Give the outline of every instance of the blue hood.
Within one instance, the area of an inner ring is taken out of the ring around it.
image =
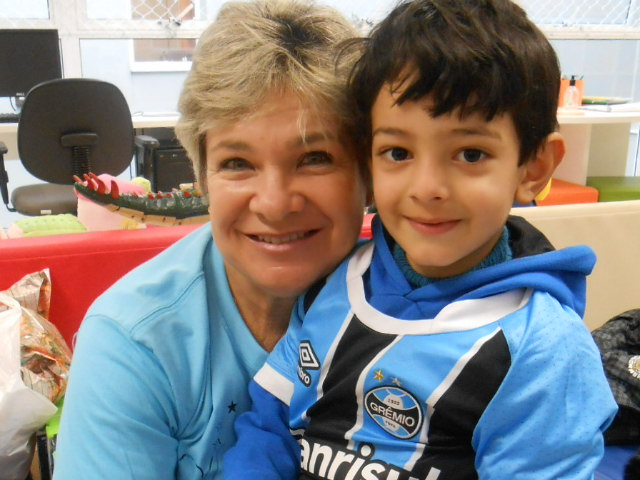
[[[397,265],[391,252],[393,242],[377,215],[373,222],[376,261],[373,262],[367,276],[367,297],[373,306],[386,314],[405,319],[432,318],[445,306],[454,301],[484,297],[520,288],[529,288],[548,293],[583,317],[586,301],[586,277],[593,269],[596,259],[594,252],[588,246],[576,246],[556,251],[543,234],[522,218],[510,217],[507,223],[513,260],[493,266],[471,271],[465,274],[437,281],[417,289],[411,286]]]

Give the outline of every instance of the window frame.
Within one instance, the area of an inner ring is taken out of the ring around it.
[[[66,77],[82,77],[80,42],[85,39],[140,39],[144,38],[167,39],[197,39],[211,20],[185,20],[179,23],[167,19],[163,21],[126,19],[117,21],[117,29],[114,20],[87,19],[86,0],[49,0],[50,19],[12,19],[0,18],[0,28],[55,28],[59,30],[64,73]],[[640,28],[617,25],[598,26],[594,25],[567,26],[561,25],[539,25],[542,31],[551,39],[640,39]],[[191,62],[180,62],[182,66],[170,65],[178,62],[138,62],[132,61],[132,72],[150,72],[183,71],[188,68],[185,64]],[[640,0],[629,0],[630,8],[634,9],[635,15],[640,16]]]

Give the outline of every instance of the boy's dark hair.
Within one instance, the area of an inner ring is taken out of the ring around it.
[[[397,87],[405,80],[398,102],[413,101],[432,95],[434,104],[431,114],[437,116],[459,109],[462,116],[479,112],[489,121],[496,115],[508,113],[512,117],[520,143],[519,164],[526,163],[544,144],[545,137],[557,129],[557,107],[560,78],[559,63],[555,52],[546,37],[527,17],[523,9],[509,0],[416,0],[402,2],[375,28],[364,42],[364,53],[351,74],[350,87],[361,129],[360,134],[363,148],[370,156],[371,134],[371,109],[384,83]]]

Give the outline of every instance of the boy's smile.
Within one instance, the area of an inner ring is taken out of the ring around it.
[[[519,166],[519,142],[511,117],[507,115],[496,116],[488,123],[480,113],[460,119],[456,112],[434,118],[429,114],[431,102],[428,97],[417,102],[408,101],[400,105],[394,103],[398,95],[386,85],[381,90],[372,109],[372,168],[375,203],[386,228],[404,250],[413,269],[424,276],[435,278],[449,277],[463,273],[480,263],[491,251],[499,239],[514,200],[527,202],[532,200],[522,186],[527,173],[527,166]]]

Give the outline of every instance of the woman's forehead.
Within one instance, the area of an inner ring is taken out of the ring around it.
[[[233,118],[221,119],[212,118],[207,124],[204,132],[207,136],[212,135],[217,135],[232,131],[241,132],[248,126],[262,125],[269,128],[281,126],[295,132],[302,138],[315,139],[320,135],[329,139],[337,139],[342,137],[345,129],[343,123],[338,116],[326,109],[321,109],[294,99],[281,98],[279,102],[276,98],[270,98],[250,112],[238,115]]]

